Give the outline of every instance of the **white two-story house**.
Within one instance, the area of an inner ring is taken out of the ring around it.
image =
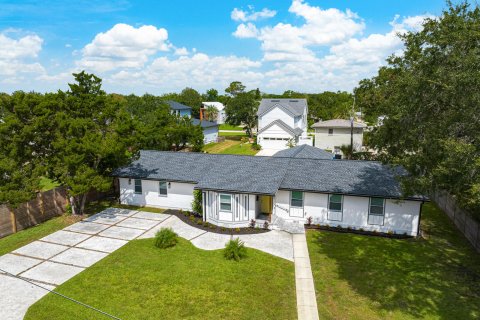
[[[341,154],[340,146],[345,145],[350,145],[352,133],[353,135],[353,149],[356,151],[361,151],[363,143],[363,133],[366,126],[364,123],[353,121],[353,133],[352,130],[352,124],[350,120],[340,119],[331,119],[333,120],[321,121],[316,123],[311,126],[315,129],[315,147],[331,151],[337,154]]]
[[[312,141],[307,135],[307,120],[308,108],[306,99],[262,99],[257,113],[258,119],[257,143],[264,149],[283,150],[289,148],[290,141],[295,145],[307,144],[312,146]]]

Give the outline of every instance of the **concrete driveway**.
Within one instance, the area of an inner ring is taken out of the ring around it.
[[[280,150],[274,149],[262,149],[255,155],[258,156],[272,156]]]
[[[230,235],[217,234],[198,229],[185,223],[175,216],[169,215],[114,208],[109,208],[82,221],[56,232],[0,257],[0,268],[8,272],[51,290],[68,280],[121,247],[131,240],[154,237],[155,233],[162,227],[170,227],[180,236],[192,242],[196,247],[206,250],[222,249],[231,238]],[[29,283],[0,272],[0,320],[13,320],[22,319],[29,307],[49,292]],[[241,235],[237,236],[248,246],[293,261],[293,249],[292,236],[288,233],[281,231],[272,231],[267,233],[252,235]]]

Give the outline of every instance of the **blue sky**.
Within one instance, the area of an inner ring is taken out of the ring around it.
[[[395,34],[421,28],[421,21],[425,18],[439,15],[445,6],[444,0],[408,1],[303,1],[299,0],[279,1],[79,1],[75,3],[64,1],[0,1],[0,91],[26,90],[49,91],[65,88],[73,72],[85,69],[102,77],[107,91],[113,92],[142,94],[146,92],[157,94],[179,90],[188,86],[203,91],[212,87],[223,91],[230,81],[240,80],[250,88],[260,87],[261,91],[280,92],[289,89],[306,92],[320,92],[326,90],[351,90],[360,79],[372,76],[388,55],[395,53],[400,54],[402,46]]]

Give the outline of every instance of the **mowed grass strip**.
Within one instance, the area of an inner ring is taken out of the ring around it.
[[[428,203],[423,206],[421,226],[425,234],[425,239],[415,239],[399,240],[322,231],[308,231],[307,238],[317,296],[320,319],[480,319],[480,256],[463,237],[444,213],[432,204]]]
[[[180,239],[176,247],[163,250],[154,246],[154,239],[132,241],[96,264],[57,288],[57,291],[124,319],[297,319],[294,274],[294,266],[292,262],[252,249],[248,249],[248,258],[239,262],[225,260],[222,250],[206,251],[196,248],[188,241]],[[101,315],[52,294],[48,294],[29,309],[25,319],[105,319]]]

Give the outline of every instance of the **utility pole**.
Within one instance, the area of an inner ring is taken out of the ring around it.
[[[353,146],[353,132],[354,124],[355,106],[355,89],[354,91],[353,100],[352,111],[350,119],[351,128],[350,151],[348,158],[350,161],[353,157],[353,151],[354,153]]]

